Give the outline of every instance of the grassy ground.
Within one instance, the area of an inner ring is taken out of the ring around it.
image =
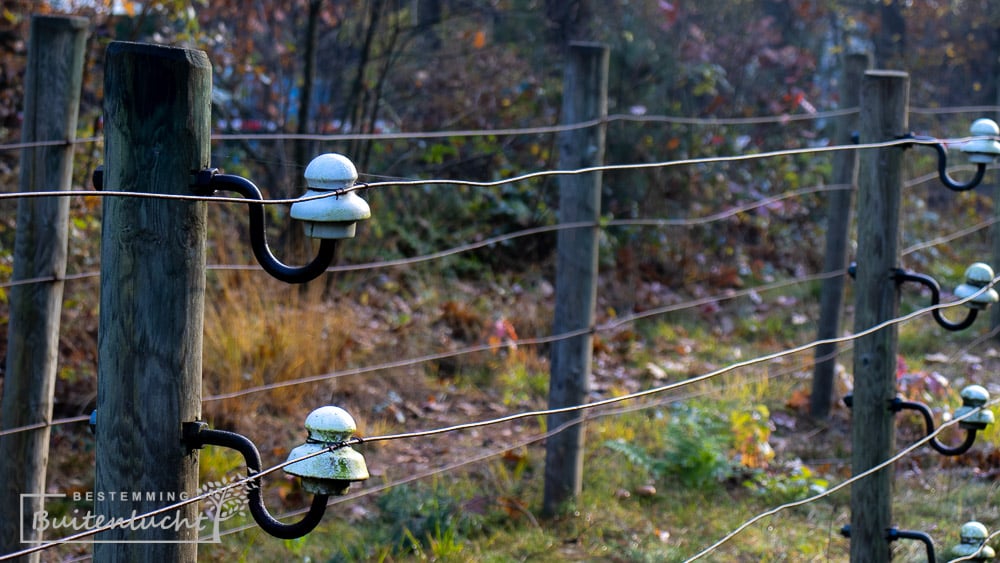
[[[225,530],[249,526],[199,550],[203,560],[285,561],[681,561],[719,540],[754,515],[842,482],[850,473],[850,412],[838,403],[828,421],[812,421],[807,415],[813,356],[808,352],[743,368],[703,382],[597,412],[586,423],[587,443],[583,495],[556,518],[541,518],[544,418],[536,417],[424,439],[360,445],[373,477],[329,509],[319,529],[301,540],[281,541],[263,534],[245,515],[224,522]],[[332,276],[300,291],[255,272],[212,271],[209,276],[204,357],[204,396],[479,345],[497,345],[491,350],[334,378],[204,404],[204,416],[213,427],[243,432],[259,445],[266,467],[281,462],[304,437],[302,421],[314,407],[335,403],[352,413],[366,437],[490,419],[546,407],[549,349],[524,342],[550,332],[552,309],[551,264],[492,267],[472,254],[406,270],[377,270]],[[816,335],[818,283],[808,283],[742,296],[616,326],[595,337],[592,400],[614,397],[675,382],[811,341]],[[924,449],[895,466],[894,516],[899,528],[930,532],[941,551],[957,542],[959,525],[972,518],[1000,528],[997,504],[1000,430],[991,428],[970,454],[948,460]],[[955,409],[962,385],[977,383],[997,388],[998,353],[983,320],[962,333],[946,333],[926,317],[900,327],[901,394],[930,404],[938,415]],[[704,559],[708,561],[844,561],[850,544],[838,532],[850,520],[848,492],[842,491],[808,505],[780,512],[751,526]],[[795,280],[792,266],[774,269],[751,262],[748,274],[733,269],[666,271],[624,270],[621,255],[603,261],[598,314],[601,323],[640,311],[784,279]],[[95,398],[96,279],[68,284],[57,417],[88,413]],[[93,489],[93,439],[80,424],[55,429],[49,481],[52,491]],[[981,237],[908,255],[905,263],[956,285],[971,255],[987,243]],[[957,201],[955,208],[931,210],[908,199],[908,245],[942,231],[941,216],[976,222],[981,200]],[[297,481],[278,474],[266,478],[266,503],[276,515],[308,506]],[[201,454],[202,483],[242,475],[240,459],[229,452],[207,447]],[[245,249],[228,242],[234,233],[212,233],[211,254],[219,263],[246,262]],[[846,347],[838,358],[837,399],[850,390],[852,357]],[[907,445],[921,435],[917,419],[899,416],[897,446]],[[96,237],[100,222],[74,222],[74,242]],[[925,307],[928,297],[907,286],[902,311]],[[898,560],[920,561],[921,546],[897,541]],[[816,258],[781,254],[781,263],[805,263]],[[78,546],[60,549],[59,558],[87,552]]]
[[[847,478],[850,472],[849,410],[837,405],[829,421],[815,422],[806,415],[812,356],[806,353],[739,370],[640,402],[632,401],[586,422],[587,446],[583,495],[556,518],[541,519],[544,419],[534,418],[426,439],[361,445],[373,478],[352,488],[352,497],[330,507],[320,527],[302,540],[283,541],[268,537],[243,516],[224,522],[224,528],[251,526],[199,551],[205,560],[388,561],[681,561],[707,547],[759,512],[812,495]],[[205,395],[482,343],[546,333],[551,310],[542,272],[528,271],[476,282],[454,280],[444,287],[407,275],[381,279],[340,277],[332,286],[290,291],[258,274],[216,273],[206,321]],[[363,437],[438,427],[545,407],[547,388],[547,349],[524,345],[206,403],[205,414],[212,426],[244,432],[261,446],[265,466],[283,461],[290,448],[302,441],[301,419],[316,405],[337,404],[354,414]],[[659,316],[600,334],[595,345],[593,399],[616,396],[670,383],[811,340],[815,333],[815,287],[807,285],[722,303],[717,307]],[[957,543],[958,526],[973,518],[992,528],[1000,524],[996,506],[996,431],[967,458],[948,461],[924,450],[896,466],[895,518],[900,528],[928,531],[942,547]],[[704,559],[711,561],[846,561],[849,544],[838,532],[850,520],[847,491],[760,520]],[[996,363],[991,341],[975,342],[985,323],[966,333],[943,335],[929,319],[921,320],[901,329],[901,351],[909,360],[909,392],[942,411],[955,407],[959,385],[987,377]],[[53,484],[76,477],[85,489],[91,438],[74,432],[58,432],[74,455],[57,455]],[[272,475],[266,483],[268,507],[278,514],[306,506],[309,501],[292,479]],[[237,456],[208,447],[201,456],[202,482],[215,481],[242,472]],[[920,436],[916,420],[901,418],[898,442],[902,446]],[[840,357],[839,395],[849,388],[850,351]],[[921,560],[920,546],[898,541],[899,560]],[[928,382],[946,380],[951,384],[936,390]],[[614,314],[604,302],[602,321]],[[949,362],[933,354],[959,355]],[[921,305],[917,295],[903,307]]]

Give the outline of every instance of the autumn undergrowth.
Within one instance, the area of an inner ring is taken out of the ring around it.
[[[829,420],[815,421],[808,416],[813,351],[752,364],[694,384],[683,381],[812,341],[818,328],[818,282],[737,295],[736,291],[797,277],[815,269],[816,255],[796,254],[771,243],[791,237],[775,225],[781,209],[771,219],[745,218],[735,227],[685,233],[680,239],[623,233],[603,238],[597,322],[601,326],[650,309],[718,295],[719,301],[617,325],[595,333],[591,401],[671,386],[671,390],[588,414],[582,495],[554,515],[542,517],[545,418],[538,417],[425,439],[360,444],[373,476],[351,490],[361,496],[331,505],[318,529],[301,540],[277,541],[254,527],[223,537],[223,543],[199,547],[206,560],[397,561],[464,561],[559,560],[680,561],[700,551],[760,512],[823,492],[850,476],[850,413],[839,399],[852,390],[852,356],[846,345],[837,358],[836,400]],[[442,427],[546,408],[550,347],[526,342],[551,333],[553,260],[544,248],[507,245],[417,265],[329,275],[302,288],[285,285],[258,271],[212,270],[208,279],[203,366],[205,398],[270,385],[272,389],[204,403],[202,416],[214,427],[241,432],[258,443],[265,467],[284,461],[290,449],[304,440],[303,418],[315,407],[334,403],[352,412],[362,437]],[[989,428],[970,455],[944,460],[924,449],[895,468],[894,513],[900,528],[930,531],[941,545],[956,541],[960,523],[976,518],[994,530],[1000,523],[995,507],[998,427]],[[996,385],[997,355],[982,321],[962,333],[944,332],[927,316],[899,327],[900,395],[929,403],[939,423],[960,404],[958,392],[966,384]],[[705,559],[745,561],[845,561],[849,544],[838,532],[850,519],[848,492],[844,491],[759,521]],[[341,260],[352,262],[432,251],[451,240],[448,225],[408,225],[399,214],[364,225],[357,239],[343,242]],[[982,255],[989,241],[977,234],[959,245],[932,246],[906,255],[905,266],[937,276],[948,289],[960,282],[965,266]],[[905,245],[928,239],[944,216],[964,225],[988,202],[969,194],[933,206],[907,197]],[[543,200],[526,191],[495,197],[477,194],[479,212],[497,204],[495,232],[551,220]],[[212,231],[209,247],[210,263],[254,263],[241,239],[245,230],[226,207],[210,206]],[[309,497],[297,481],[279,472],[264,478],[264,501],[278,515],[308,507]],[[245,472],[240,456],[210,446],[201,452],[201,483],[223,482]],[[52,473],[64,483],[92,458],[92,438],[55,434],[74,450],[56,457]],[[95,312],[82,306],[90,286],[76,286],[66,318],[71,333],[96,338]],[[295,380],[393,361],[482,347],[482,351],[296,384]],[[93,389],[93,358],[81,357],[59,374],[62,389]],[[921,436],[920,420],[900,415],[897,443],[905,446]],[[906,285],[900,311],[926,307],[929,295]],[[731,244],[743,227],[759,238],[752,248]],[[852,331],[852,287],[848,281],[843,333]],[[441,205],[461,222],[471,216],[450,199]],[[900,558],[917,558],[920,548],[898,542]],[[364,244],[370,238],[391,245],[384,255]],[[228,528],[253,524],[245,513],[226,522]],[[800,206],[787,211],[804,223],[812,212]],[[413,198],[425,213],[433,212],[426,198]],[[96,224],[82,220],[80,232],[93,233]],[[73,485],[84,488],[92,482],[75,475]],[[521,250],[538,260],[516,262]],[[955,443],[961,434],[949,432],[943,439]]]
[[[303,291],[286,289],[256,273],[219,272],[221,279],[206,301],[204,375],[204,393],[206,397],[258,386],[277,385],[302,377],[330,372],[345,364],[360,345],[352,328],[355,322],[353,310],[308,294],[322,292],[323,287],[315,286]],[[247,413],[288,415],[292,406],[329,400],[331,385],[291,385],[236,398],[206,402],[205,413],[210,419],[221,421]]]
[[[773,507],[819,494],[850,476],[850,412],[838,402],[829,421],[817,422],[807,417],[812,351],[752,365],[640,401],[625,401],[619,411],[588,420],[582,496],[552,517],[542,517],[544,441],[520,441],[545,432],[544,418],[409,443],[361,444],[373,476],[352,490],[365,496],[331,506],[319,529],[301,540],[278,542],[256,529],[240,532],[201,552],[210,558],[252,560],[281,557],[305,561],[451,561],[570,560],[681,561],[716,541],[750,518]],[[485,345],[488,350],[422,364],[290,388],[209,411],[217,420],[262,433],[278,425],[270,461],[280,461],[298,420],[321,401],[339,404],[354,413],[364,436],[441,426],[546,407],[549,348],[520,344],[521,339],[547,333],[551,308],[545,270],[496,271],[486,266],[473,279],[452,273],[438,283],[430,270],[338,276],[324,288],[295,291],[244,278],[230,294],[220,282],[220,302],[207,313],[213,327],[238,326],[266,333],[267,338],[230,335],[210,341],[222,367],[207,383],[220,391],[447,349]],[[670,384],[811,341],[816,332],[818,283],[728,299],[702,308],[653,317],[595,335],[593,398],[612,397]],[[804,506],[785,510],[754,524],[705,560],[768,561],[845,561],[850,544],[838,532],[850,520],[849,493],[844,490]],[[909,528],[934,530],[943,543],[954,540],[960,523],[974,518],[995,523],[999,518],[981,507],[996,487],[964,466],[948,466],[935,455],[923,453],[897,468],[894,515]],[[909,360],[901,377],[901,391],[930,404],[939,417],[957,406],[957,386],[983,368],[943,360],[932,351],[970,346],[978,334],[942,334],[928,318],[900,328],[900,354]],[[271,478],[266,497],[275,509],[300,508],[308,501],[294,480]],[[837,396],[850,392],[850,349],[838,357]],[[920,437],[913,420],[901,418],[900,444]],[[232,460],[207,458],[202,472],[224,473]],[[431,473],[488,451],[495,455],[439,473]],[[902,310],[923,307],[924,295],[906,295]],[[600,303],[600,322],[622,313],[609,303]],[[658,299],[684,299],[698,294],[688,286]],[[895,547],[900,557],[918,557],[919,548],[901,543]],[[940,495],[951,491],[963,500],[956,506],[941,506]],[[777,278],[763,271],[743,284],[769,283]],[[987,432],[983,448],[996,444],[996,432]]]

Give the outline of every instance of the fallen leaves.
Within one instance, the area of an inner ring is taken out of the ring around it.
[[[811,399],[811,393],[803,389],[795,389],[792,393],[788,400],[786,401],[785,406],[790,409],[795,411],[802,412],[806,411],[809,407]]]

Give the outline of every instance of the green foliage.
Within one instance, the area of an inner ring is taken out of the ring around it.
[[[621,454],[630,462],[657,480],[673,480],[692,487],[706,487],[716,485],[732,476],[736,467],[729,454],[732,440],[726,421],[717,415],[687,406],[680,406],[673,409],[664,426],[661,441],[653,448],[647,449],[620,439],[605,442],[604,446]]]
[[[346,541],[341,544],[341,552],[333,557],[330,561],[383,560],[397,557],[412,556],[422,560],[440,560],[454,557],[462,552],[466,538],[481,528],[480,518],[463,511],[454,491],[437,482],[431,484],[419,483],[390,488],[377,499],[378,514],[375,521],[368,524],[365,537],[355,538],[360,541]]]
[[[286,539],[282,541],[285,550],[289,553],[297,557],[301,556],[304,547],[308,540],[304,535],[303,537],[292,539]]]
[[[372,208],[382,209],[365,227],[370,245],[344,247],[354,260],[378,260],[426,255],[453,247],[464,242],[477,241],[553,222],[553,214],[544,198],[529,184],[507,184],[500,188],[484,189],[445,186],[374,193],[370,195]],[[449,257],[434,264],[435,270],[467,277],[480,277],[492,268],[517,269],[549,256],[554,245],[554,234],[505,240],[480,250]]]
[[[302,124],[315,133],[448,130],[516,127],[558,122],[562,43],[541,40],[554,26],[540,3],[523,0],[483,3],[474,14],[446,7],[440,23],[412,27],[411,3],[324,2],[319,24],[321,55],[311,117],[300,114],[308,1],[201,1],[119,2],[129,14],[111,15],[107,1],[66,3],[96,17],[79,137],[99,136],[101,51],[112,38],[199,46],[209,52],[215,73],[217,118],[251,120],[290,133]],[[803,497],[827,485],[812,469],[772,467],[770,413],[746,382],[724,400],[671,407],[662,419],[629,424],[615,418],[604,446],[650,477],[686,486],[654,511],[637,510],[613,499],[617,468],[600,461],[588,467],[587,494],[572,522],[532,527],[514,524],[483,534],[481,519],[464,512],[459,489],[478,478],[396,488],[379,497],[373,517],[329,535],[335,539],[272,542],[285,555],[308,557],[323,540],[343,551],[333,560],[460,559],[544,559],[559,555],[584,560],[606,559],[608,546],[631,561],[679,559],[697,543],[730,530],[734,511],[703,508],[710,516],[691,513],[732,493],[718,484],[744,484],[752,501],[770,504]],[[800,114],[808,101],[822,110],[835,106],[827,83],[837,75],[827,22],[837,20],[875,31],[881,3],[776,2],[760,0],[705,0],[698,2],[591,2],[586,32],[612,46],[610,111],[701,117]],[[603,281],[635,293],[654,281],[664,290],[663,303],[818,270],[824,193],[774,202],[723,221],[691,227],[605,229],[601,239]],[[330,322],[304,326],[305,301],[275,302],[250,292],[285,293],[265,284],[219,275],[233,295],[212,299],[206,329],[206,394],[364,364],[366,347],[382,351],[384,327],[401,348],[425,346],[420,306],[381,315],[340,306]],[[415,256],[555,221],[555,180],[534,180],[487,188],[438,186],[382,188],[363,194],[372,201],[373,219],[362,226],[358,242],[339,246],[346,263]],[[697,218],[830,180],[831,158],[812,154],[778,159],[606,172],[602,218]],[[913,105],[969,105],[996,100],[994,88],[972,76],[995,56],[997,16],[987,2],[916,2],[906,8],[910,33],[906,68],[913,71]],[[343,151],[357,162],[363,180],[434,178],[490,181],[557,167],[556,135],[488,136],[309,144],[308,149]],[[644,163],[749,153],[824,144],[822,125],[811,122],[713,126],[609,122],[607,163]],[[696,341],[678,372],[733,358],[718,349],[759,339],[798,343],[813,327],[790,321],[791,309],[808,310],[804,300],[782,311],[751,307],[751,314],[738,314],[732,340],[721,339],[710,327],[712,312],[681,314],[636,328],[626,366],[599,351],[601,366],[627,372],[661,356],[653,342]],[[482,279],[538,261],[547,270],[555,235],[521,238],[404,271],[399,277]],[[290,143],[217,141],[213,163],[257,181],[275,196],[292,192],[304,165]],[[49,4],[13,0],[0,23],[9,41],[0,91],[0,135],[15,139],[26,15]],[[474,381],[509,406],[539,399],[547,386],[545,369],[493,357]],[[909,191],[907,245],[938,231],[944,217],[977,223],[993,203],[969,192],[955,199],[962,212],[926,204],[923,192]],[[92,271],[99,260],[99,199],[73,200],[71,271]],[[67,285],[65,351],[96,349],[96,321],[90,321],[95,285],[76,282]],[[735,560],[825,553],[812,539],[750,531],[725,557]],[[500,495],[531,499],[538,480],[528,460],[532,452],[491,464],[487,471]],[[314,387],[207,408],[219,418],[238,412],[254,417],[313,401]],[[900,328],[903,355],[919,357],[965,338],[916,323]],[[908,255],[906,260],[945,271],[961,251],[958,244]],[[0,219],[0,282],[11,275],[13,212]],[[60,385],[78,384],[93,372],[93,360],[76,358],[60,369]],[[200,458],[206,475],[229,473],[241,461],[206,449]],[[214,216],[212,228],[244,234],[242,205]],[[914,114],[915,129],[961,136],[966,128]],[[78,186],[104,155],[99,142],[76,147],[90,159],[75,169]],[[408,285],[392,279],[379,289],[411,302]],[[914,171],[934,166],[929,152],[907,152]],[[211,248],[225,258],[248,256],[241,241],[226,257],[220,237]],[[366,384],[351,381],[347,400],[362,402]],[[904,310],[924,305],[924,296],[906,292]],[[4,154],[0,169],[8,180],[16,157]],[[251,535],[242,558],[254,560],[258,546]],[[661,541],[665,526],[691,531]],[[295,342],[328,351],[303,355]],[[285,208],[271,208],[281,232]],[[526,501],[510,513],[531,515]],[[484,299],[483,311],[492,311],[498,299]],[[59,412],[76,412],[60,397]],[[985,435],[996,443],[999,424]],[[358,333],[369,321],[384,325]],[[364,273],[348,282],[365,286]],[[448,39],[430,49],[432,36]]]
[[[549,372],[537,369],[537,366],[530,365],[523,362],[508,362],[503,368],[497,383],[503,391],[503,403],[510,405],[520,405],[527,404],[546,396],[549,384]]]
[[[728,448],[730,437],[726,435],[724,427],[714,417],[702,416],[691,418],[683,416],[674,416],[673,422],[668,428],[666,445],[664,455],[660,460],[663,473],[676,476],[685,485],[702,487],[721,482],[732,476],[736,466],[730,458]]]
[[[710,412],[699,406],[682,404],[672,407],[663,424],[660,441],[647,448],[621,438],[604,442],[604,446],[620,454],[632,465],[658,480],[676,481],[686,486],[702,488],[714,486],[745,474],[763,470],[774,456],[769,440],[770,432],[769,411],[764,405],[757,405],[750,408],[732,408],[727,417],[716,411]]]
[[[7,256],[0,255],[0,279],[10,279],[13,273],[12,261],[12,257],[11,253],[6,253]],[[8,301],[8,296],[6,288],[0,287],[0,305],[5,305]],[[6,322],[6,315],[0,317],[0,322]]]
[[[419,539],[409,530],[405,530],[405,536],[413,553],[420,559],[426,560],[428,559],[436,561],[445,558],[455,556],[462,552],[463,545],[457,536],[458,534],[454,527],[449,527],[443,531],[440,527],[440,523],[436,523],[433,533],[428,532],[424,539]]]
[[[245,462],[241,456],[236,452],[219,447],[213,448],[204,448],[199,451],[199,478],[201,482],[205,482],[222,479],[228,475],[232,475],[238,472],[245,472]]]
[[[810,468],[800,464],[793,468],[790,472],[782,471],[756,471],[744,482],[744,486],[766,500],[768,504],[785,503],[798,500],[824,492],[829,486],[828,480],[818,475]]]
[[[775,456],[769,442],[770,433],[769,416],[769,411],[765,405],[757,405],[751,408],[734,410],[730,412],[730,427],[732,434],[732,449],[735,459],[743,466],[749,468],[762,468]]]

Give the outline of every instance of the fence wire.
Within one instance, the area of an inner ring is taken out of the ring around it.
[[[848,344],[857,339],[894,325],[903,323],[936,310],[961,305],[971,300],[997,283],[1000,278],[996,278],[976,294],[961,300],[927,307],[879,324],[849,336],[815,341],[778,352],[739,362],[681,381],[615,397],[563,408],[521,412],[487,420],[458,424],[445,427],[364,438],[354,438],[306,456],[289,460],[241,480],[168,506],[115,523],[85,531],[56,541],[46,543],[15,553],[0,556],[0,561],[42,551],[67,542],[81,539],[147,518],[163,514],[235,487],[241,486],[274,472],[290,464],[346,446],[386,441],[421,439],[529,418],[565,413],[578,413],[582,416],[573,424],[614,413],[604,413],[598,410],[621,403],[646,398],[709,380],[742,368],[775,360],[803,352],[821,344]],[[449,180],[415,180],[380,182],[360,184],[346,191],[377,188],[431,185],[447,185],[477,187],[495,187],[515,182],[523,182],[551,176],[581,174],[601,171],[630,170],[685,165],[719,163],[845,150],[863,150],[905,145],[938,143],[953,144],[966,141],[971,138],[940,140],[896,140],[864,144],[794,149],[733,156],[600,166],[574,170],[555,170],[536,172],[496,181],[484,182]],[[807,504],[828,496],[854,482],[889,466],[931,440],[946,428],[961,421],[962,416],[941,425],[932,433],[888,459],[882,464],[849,479],[819,495],[777,507],[753,517],[718,541],[689,559],[694,561],[711,553],[753,524],[786,509]],[[247,203],[244,199],[191,196],[171,196],[130,192],[59,191],[0,194],[0,200],[21,197],[114,196],[196,201]],[[599,330],[608,330],[639,319],[679,309],[677,304],[618,319],[598,327],[540,338],[519,340],[518,344],[544,343],[585,334]],[[904,249],[905,254],[968,235],[991,225],[997,220],[992,219],[943,237]],[[368,368],[359,368],[338,373],[337,377],[427,361],[447,357],[442,355],[429,355],[417,359],[394,362]],[[638,225],[645,221],[662,226],[673,224],[690,225],[692,220],[661,220],[613,220],[606,225]],[[698,124],[725,124],[719,120],[680,121],[666,116],[649,116],[627,120],[638,121],[657,121]],[[0,150],[10,150],[32,146],[50,146],[72,143],[69,141],[53,141],[33,144],[0,145]],[[235,397],[276,387],[262,386],[257,388],[206,398],[206,401]],[[472,247],[466,245],[449,250],[450,254],[432,255],[429,260],[510,239],[500,239]],[[734,292],[730,295],[687,302],[685,307],[731,298],[742,292]],[[331,373],[289,382],[282,382],[281,386],[330,379]],[[999,109],[991,107],[949,108],[956,113]],[[719,218],[736,214],[767,203],[755,202],[743,210],[726,210]],[[498,349],[503,344],[472,347],[461,353]],[[303,199],[302,198],[264,201],[259,204],[289,204]],[[41,424],[4,431],[0,436],[23,430],[33,429],[50,424]],[[829,111],[825,117],[844,115],[855,110],[843,110],[839,113]],[[37,279],[33,280],[19,280],[15,283],[35,283],[54,280]],[[575,228],[604,226],[587,223],[564,228]],[[922,111],[927,114],[944,113],[944,109]],[[819,274],[823,276],[843,275],[843,271]],[[61,420],[76,422],[88,417],[75,417]],[[357,269],[380,267],[373,264],[353,267]],[[794,116],[781,116],[777,122],[790,120]],[[443,136],[455,136],[453,132],[438,132]],[[97,139],[82,139],[74,142],[93,142]],[[542,439],[546,436],[532,437],[532,442]],[[759,287],[745,291],[761,291],[766,290]],[[911,108],[912,113],[922,113],[916,108]],[[741,121],[738,123],[758,123],[758,121]],[[477,461],[491,456],[484,454]],[[988,406],[1000,401],[995,398]],[[628,116],[614,116],[623,120]],[[822,190],[835,189],[825,186]],[[536,231],[529,234],[537,234],[544,231]],[[814,275],[811,279],[822,279]]]
[[[560,124],[518,128],[400,132],[384,133],[303,134],[283,133],[251,134],[216,132],[210,136],[213,141],[243,140],[248,141],[265,141],[304,140],[334,142],[339,141],[363,141],[423,140],[429,139],[492,136],[496,137],[552,134],[619,122],[652,123],[706,126],[720,126],[778,124],[807,121],[815,121],[859,114],[860,108],[835,109],[799,114],[790,113],[766,116],[736,117],[715,117],[697,118],[663,115],[612,114],[606,117],[572,124]],[[936,108],[910,107],[907,112],[918,115],[951,115],[965,113],[1000,113],[1000,106],[983,105]],[[75,139],[66,139],[0,144],[0,152],[52,146],[87,144],[103,141],[103,137],[86,137]]]
[[[976,415],[983,409],[994,405],[1000,402],[1000,398],[995,398],[983,406],[970,411],[943,423],[933,431],[884,461],[822,492],[798,501],[786,503],[758,514],[749,519],[719,540],[687,559],[684,563],[689,563],[705,557],[715,551],[754,524],[766,518],[788,509],[807,505],[822,499],[842,490],[852,484],[876,473],[890,466],[931,441],[946,429],[955,425],[967,418]]]
[[[621,396],[569,407],[523,412],[491,419],[426,430],[368,437],[356,437],[331,445],[316,452],[287,460],[245,478],[158,509],[114,522],[0,557],[2,561],[43,551],[66,543],[78,541],[115,528],[127,526],[144,519],[161,515],[228,490],[262,478],[293,463],[335,451],[336,449],[368,443],[423,438],[500,424],[517,420],[566,413],[580,413],[658,394],[708,380],[739,369],[796,354],[822,344],[849,342],[895,325],[903,323],[936,310],[964,304],[991,288],[1000,281],[998,276],[978,292],[964,299],[951,303],[934,305],[884,322],[849,336],[832,339],[819,340],[779,352],[735,363],[693,378]],[[997,402],[998,398],[981,407],[945,423],[924,438],[879,465],[817,495],[792,503],[787,503],[757,515],[687,561],[694,561],[714,551],[756,522],[786,509],[814,502],[890,465],[931,440],[945,429]]]

